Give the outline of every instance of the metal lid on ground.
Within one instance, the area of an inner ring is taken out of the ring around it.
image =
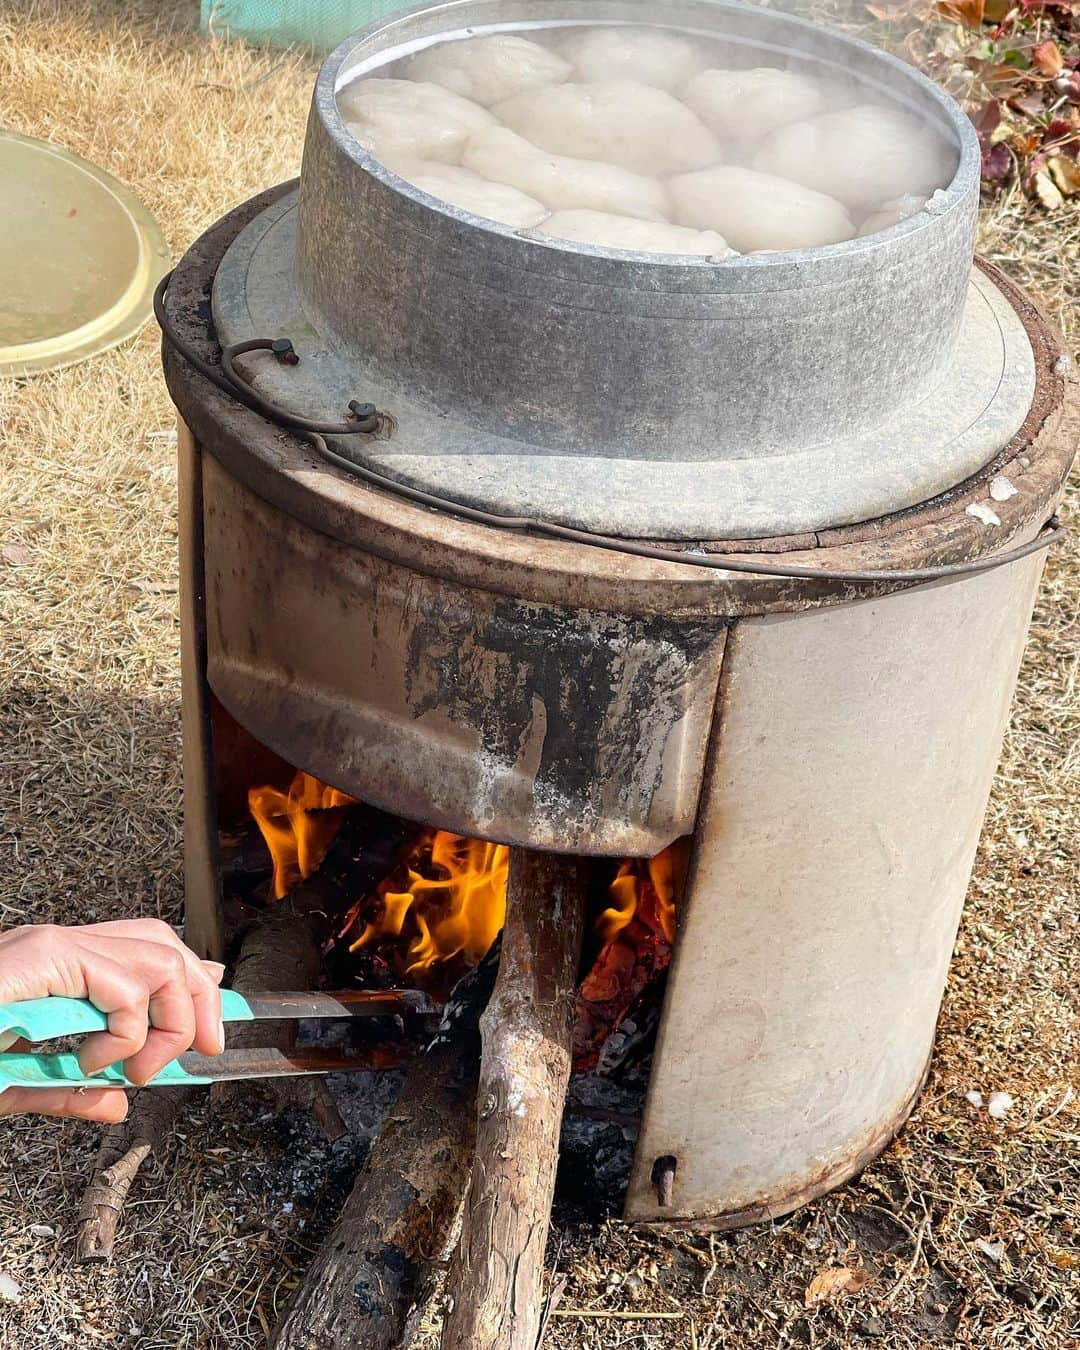
[[[5,185],[0,215],[0,375],[22,375],[72,364],[134,335],[150,315],[153,288],[168,266],[168,253],[157,223],[130,191],[105,171],[58,147],[10,132],[0,132],[0,179]]]
[[[378,433],[338,438],[333,449],[392,479],[468,506],[628,537],[734,539],[811,531],[873,518],[926,500],[971,475],[993,457],[1022,423],[1035,388],[1032,354],[1022,327],[990,282],[970,274],[980,159],[972,128],[958,108],[915,70],[873,49],[791,17],[722,0],[679,0],[665,10],[665,22],[741,44],[763,65],[801,60],[864,82],[931,122],[957,149],[955,178],[917,214],[880,233],[820,248],[717,259],[609,251],[503,226],[438,201],[382,166],[345,131],[335,95],[356,73],[455,30],[486,31],[527,26],[531,7],[520,0],[456,0],[374,25],[340,47],[325,63],[316,87],[299,192],[276,203],[242,232],[224,259],[215,284],[214,315],[223,341],[290,336],[300,360],[289,367],[260,354],[243,366],[263,395],[296,413],[339,421],[351,401],[371,402],[387,414]],[[649,19],[647,0],[598,6],[591,0],[552,0],[542,11],[553,22]]]

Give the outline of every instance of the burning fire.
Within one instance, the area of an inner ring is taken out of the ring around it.
[[[275,899],[281,899],[301,880],[307,878],[321,863],[340,826],[342,808],[354,805],[357,800],[299,770],[286,792],[268,785],[250,789],[248,795],[249,808],[266,842],[274,864],[273,886]]]
[[[676,906],[682,894],[689,854],[688,840],[680,839],[652,859],[629,859],[622,862],[608,890],[613,904],[599,915],[596,928],[605,941],[580,988],[574,1034],[574,1071],[595,1069],[607,1039],[618,1028],[646,986],[669,965],[676,931]]]
[[[461,955],[469,965],[476,965],[488,951],[504,925],[509,854],[506,847],[441,831],[423,830],[403,863],[379,885],[374,896],[374,908],[366,904],[361,907],[371,913],[360,936],[349,947],[354,952],[386,940],[402,940],[408,927],[409,934],[397,953],[398,972],[416,978],[436,965]]]
[[[401,861],[370,894],[358,897],[343,919],[338,941],[349,940],[350,952],[368,951],[385,961],[398,977],[423,986],[444,983],[454,970],[479,963],[496,939],[505,921],[509,852],[508,848],[440,830],[421,829]],[[624,859],[609,886],[610,903],[595,920],[601,948],[581,988],[574,1058],[582,1068],[594,1063],[607,1034],[616,1028],[646,984],[668,965],[676,929],[676,907],[682,891],[688,854],[687,840],[679,840],[652,859]],[[319,866],[340,825],[342,810],[356,800],[300,771],[286,792],[266,785],[249,791],[249,806],[273,858],[275,898],[280,898]]]
[[[676,900],[682,888],[686,864],[686,852],[683,841],[678,841],[651,859],[628,859],[622,862],[609,890],[614,904],[601,913],[597,921],[597,930],[609,942],[615,941],[630,925],[638,914],[646,897],[645,882],[652,890],[656,925],[669,945],[674,943],[676,930],[675,911]]]

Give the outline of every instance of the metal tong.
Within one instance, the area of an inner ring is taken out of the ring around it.
[[[118,1063],[90,1076],[83,1072],[74,1053],[0,1052],[0,1092],[9,1087],[34,1088],[122,1088],[148,1086],[196,1086],[225,1081],[393,1067],[402,1058],[399,1051],[377,1044],[357,1051],[304,1047],[287,1052],[272,1047],[233,1049],[211,1057],[189,1052],[170,1062],[146,1085],[131,1083]],[[431,1015],[440,1011],[425,994],[415,990],[263,993],[243,995],[233,990],[221,990],[224,1023],[267,1021]],[[109,1017],[87,1000],[55,996],[0,1005],[0,1035],[35,1043],[106,1030]]]

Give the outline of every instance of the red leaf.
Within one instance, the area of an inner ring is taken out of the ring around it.
[[[1012,158],[1006,145],[1000,142],[983,150],[981,174],[984,179],[991,182],[1000,182],[1007,178],[1012,168]]]
[[[970,118],[979,136],[981,141],[990,137],[1001,121],[1001,104],[996,100],[990,100],[973,114]]]
[[[1073,158],[1077,158],[1080,151],[1080,127],[1074,121],[1057,118],[1051,121],[1047,126],[1043,134],[1043,145],[1047,147],[1053,146],[1060,153],[1068,155]]]

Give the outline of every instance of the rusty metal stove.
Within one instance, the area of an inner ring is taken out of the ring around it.
[[[235,209],[193,246],[173,274],[163,306],[174,341],[165,345],[166,381],[180,414],[187,931],[196,948],[216,956],[224,947],[216,846],[212,699],[283,759],[370,803],[428,825],[533,848],[599,856],[650,856],[685,834],[695,843],[626,1214],[729,1228],[785,1212],[853,1175],[886,1144],[911,1109],[925,1074],[949,960],[1045,554],[1045,532],[1070,462],[1079,423],[1066,361],[1055,336],[1017,287],[981,263],[973,283],[1010,370],[1026,369],[974,466],[963,463],[935,493],[836,521],[826,511],[800,529],[730,528],[708,542],[665,534],[643,541],[626,526],[595,546],[572,520],[561,535],[496,527],[459,510],[432,508],[402,495],[387,465],[413,414],[398,417],[384,363],[378,402],[390,417],[351,455],[389,478],[364,482],[310,439],[232,397],[203,371],[217,371],[222,275],[235,298],[235,246],[250,277],[261,267],[253,241],[280,228],[297,201],[289,184]],[[325,95],[358,43],[402,40],[382,27],[331,57],[312,112],[305,170],[347,150],[361,212],[397,193],[403,256],[424,267],[418,222],[434,219],[460,243],[483,225],[404,186],[335,136]],[[321,347],[316,323],[293,314],[302,367]],[[568,368],[564,408],[593,392]],[[956,197],[961,215],[974,203],[970,182]],[[413,323],[424,325],[423,296],[414,296]],[[339,237],[319,247],[343,258]],[[262,397],[281,395],[276,373]]]

